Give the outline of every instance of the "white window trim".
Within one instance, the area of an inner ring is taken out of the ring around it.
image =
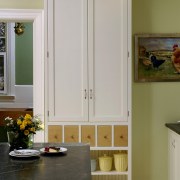
[[[15,32],[14,34],[13,30],[15,23],[9,23],[11,24],[7,24],[7,45],[8,43],[7,50],[7,55],[9,60],[8,62],[8,66],[7,70],[9,70],[7,76],[8,76],[7,80],[8,78],[7,87],[7,96],[11,96],[15,95]]]
[[[35,9],[0,9],[0,22],[33,22],[33,108],[34,114],[38,114],[40,115],[42,120],[44,121],[44,12],[43,10]],[[35,137],[35,142],[44,142],[44,132],[38,132],[36,136]]]

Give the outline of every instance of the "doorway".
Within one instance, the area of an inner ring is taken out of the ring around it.
[[[43,122],[44,120],[44,92],[45,94],[44,85],[44,14],[43,10],[39,10],[35,9],[34,10],[24,9],[9,9],[11,10],[5,9],[7,10],[0,10],[0,22],[32,22],[33,24],[33,111],[35,115],[38,114],[42,120]],[[35,142],[44,142],[44,132],[37,132],[36,136],[35,137]]]

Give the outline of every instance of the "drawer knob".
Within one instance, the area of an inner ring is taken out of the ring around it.
[[[123,139],[123,135],[121,135],[120,138]]]

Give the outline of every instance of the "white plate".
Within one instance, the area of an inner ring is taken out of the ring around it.
[[[37,150],[27,149],[22,149],[20,150],[15,150],[10,152],[9,155],[15,157],[28,157],[39,156],[40,154],[41,153]]]
[[[60,150],[56,152],[49,152],[45,151],[45,148],[41,148],[40,151],[42,153],[53,154],[66,152],[67,150],[67,148],[61,147],[57,147],[61,149]]]

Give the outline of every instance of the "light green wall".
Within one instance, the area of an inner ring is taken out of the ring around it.
[[[133,101],[132,105],[133,109],[132,136],[133,144],[133,180],[168,180],[168,150],[167,152],[168,144],[168,140],[167,129],[164,124],[167,122],[172,122],[180,120],[180,101],[178,95],[180,91],[180,83],[176,82],[165,82],[143,83],[135,83],[133,80]],[[134,51],[134,33],[175,33],[180,32],[180,25],[178,21],[179,14],[180,0],[132,0],[133,6],[132,18],[133,24],[133,53]],[[133,60],[134,63],[134,57]],[[133,77],[134,80],[134,74]]]
[[[43,7],[43,0],[0,0],[0,8],[5,8],[12,9],[10,8],[15,9],[13,8],[20,9],[42,9]]]

